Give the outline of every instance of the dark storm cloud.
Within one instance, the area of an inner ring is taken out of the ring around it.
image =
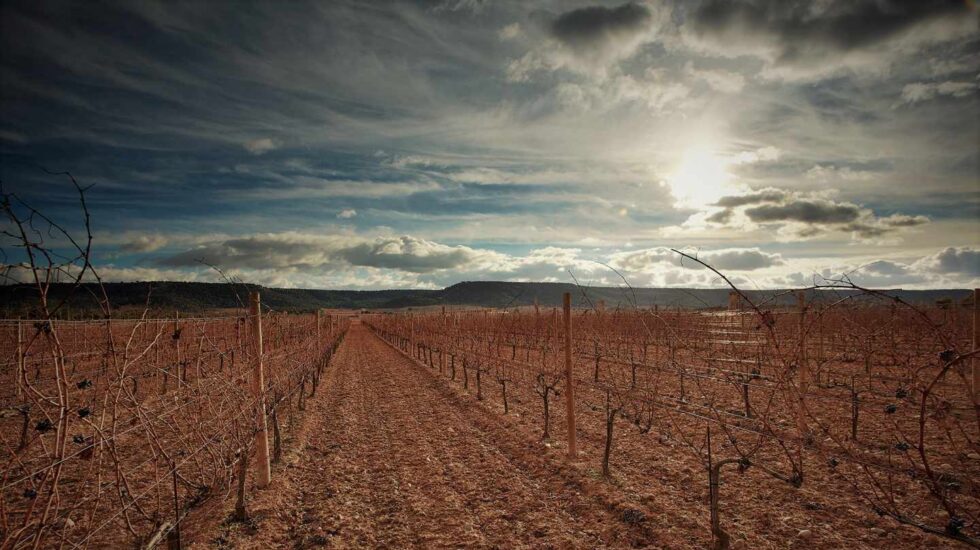
[[[645,6],[631,2],[612,8],[592,6],[565,12],[552,22],[550,29],[551,34],[560,41],[574,49],[585,49],[595,47],[618,36],[629,36],[643,31],[651,20],[651,13]]]
[[[728,208],[768,202],[779,202],[786,198],[786,192],[778,189],[768,189],[757,192],[743,195],[721,197],[715,204],[717,206]]]
[[[841,231],[850,232],[859,239],[873,239],[884,235],[890,232],[892,229],[884,226],[867,223],[858,222],[847,224],[841,227]]]
[[[691,19],[695,32],[703,36],[724,36],[728,38],[738,35],[748,38],[764,36],[772,40],[778,49],[777,61],[790,62],[809,56],[815,51],[835,51],[844,52],[863,48],[882,42],[918,25],[944,18],[970,17],[964,2],[953,0],[838,0],[827,3],[804,1],[771,0],[753,1],[709,0],[692,12]]]
[[[763,205],[746,209],[745,213],[753,222],[784,222],[793,221],[811,224],[837,224],[853,222],[860,217],[861,212],[858,206],[850,204],[835,203],[828,201],[800,199],[781,204]]]
[[[705,218],[707,222],[719,224],[724,225],[730,222],[733,216],[734,212],[731,208],[725,208],[714,213]]]
[[[814,237],[828,230],[850,233],[857,240],[870,240],[899,231],[924,225],[931,221],[924,215],[910,215],[899,213],[881,217],[875,214],[874,210],[854,203],[834,201],[811,193],[797,193],[775,188],[768,188],[744,194],[722,197],[713,205],[717,210],[704,212],[704,222],[726,226],[738,221],[735,214],[739,213],[751,222],[773,225],[802,238]]]

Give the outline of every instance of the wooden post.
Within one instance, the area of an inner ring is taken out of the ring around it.
[[[177,480],[178,477],[177,466],[172,462],[172,481],[174,508],[174,524],[167,537],[168,545],[168,550],[181,550],[182,546],[181,542],[180,525],[180,513]]]
[[[321,330],[322,310],[318,308],[316,311],[316,329],[317,337],[318,341],[321,340]]]
[[[798,429],[800,433],[801,440],[805,441],[808,433],[808,429],[804,413],[805,397],[809,376],[806,361],[805,322],[806,303],[804,291],[797,291],[797,299],[799,311],[798,337],[799,343],[798,379],[799,409],[797,416]]]
[[[980,289],[974,289],[973,298],[973,326],[972,349],[975,351],[980,348]],[[972,361],[972,386],[974,401],[975,403],[980,402],[980,358],[974,357]]]
[[[183,373],[182,368],[180,339],[181,335],[180,330],[179,311],[175,311],[174,326],[173,324],[174,332],[173,341],[175,349],[176,361],[176,375],[175,379],[178,390],[181,388],[183,381]]]
[[[267,422],[264,392],[265,394],[263,355],[263,340],[261,310],[260,296],[258,292],[251,292],[250,297],[250,304],[249,313],[253,323],[253,334],[254,368],[252,380],[252,393],[256,400],[257,427],[256,438],[256,479],[258,488],[264,488],[269,485],[271,476],[271,468],[269,454],[269,444],[267,434]]]
[[[805,293],[804,291],[797,291],[797,299],[799,312],[798,335],[800,350],[801,374],[801,378],[804,368],[805,370],[804,364],[807,358],[807,353],[805,333],[806,329],[805,323],[806,311],[807,307]]]
[[[565,368],[566,386],[565,390],[566,402],[566,409],[568,436],[568,452],[569,458],[573,458],[577,457],[576,436],[574,402],[574,383],[572,365],[572,346],[571,323],[571,294],[566,292],[563,296],[564,330],[565,336]]]
[[[16,395],[20,397],[26,386],[25,354],[24,347],[23,322],[18,320],[17,323],[17,372]]]

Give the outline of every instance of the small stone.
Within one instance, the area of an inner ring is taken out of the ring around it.
[[[807,539],[811,538],[812,534],[813,533],[809,530],[805,529],[799,531],[797,536],[801,539]]]
[[[972,460],[980,460],[980,454],[976,453],[968,453],[966,457]]]
[[[874,527],[876,528],[870,528],[870,532],[875,535],[879,536],[884,536],[887,532],[887,531],[881,528]]]

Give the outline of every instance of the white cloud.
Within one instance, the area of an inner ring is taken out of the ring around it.
[[[283,232],[251,235],[204,243],[194,248],[158,259],[158,265],[174,268],[191,268],[206,264],[226,269],[252,269],[256,270],[289,268],[304,270],[326,268],[338,269],[347,266],[381,268],[419,273],[448,269],[461,269],[498,263],[507,257],[491,250],[476,249],[465,246],[451,246],[406,235],[369,238],[353,235],[317,235],[295,232]]]
[[[507,25],[501,28],[498,32],[498,36],[500,40],[505,41],[512,40],[516,38],[522,33],[522,29],[520,24],[515,22]]]
[[[345,209],[337,214],[337,218],[344,219],[350,219],[356,217],[357,213],[355,209]]]
[[[694,79],[702,81],[715,90],[724,93],[738,93],[745,87],[745,78],[740,74],[735,72],[722,70],[696,69],[690,60],[685,66],[685,74]]]
[[[907,84],[904,87],[901,94],[901,103],[912,105],[919,102],[927,101],[939,96],[948,96],[956,98],[961,98],[975,95],[978,88],[978,82],[969,82],[945,81],[943,82],[919,82]]]
[[[741,164],[752,164],[764,162],[771,162],[779,159],[782,153],[779,149],[773,146],[766,146],[755,150],[740,152],[732,157],[732,164],[738,165]]]
[[[980,249],[969,247],[949,247],[932,255],[924,257],[913,264],[914,268],[921,271],[943,274],[960,274],[975,277],[980,277]]]
[[[742,271],[749,271],[781,265],[785,262],[779,254],[768,253],[756,248],[732,248],[692,252],[685,251],[719,270]],[[690,269],[704,269],[701,265],[685,258],[666,247],[658,247],[647,249],[616,253],[610,256],[610,265],[633,272],[646,273],[654,273],[672,267],[684,267]]]
[[[142,253],[155,251],[167,245],[169,241],[166,237],[160,234],[142,234],[134,237],[130,240],[120,244],[119,248],[122,252],[133,253]]]
[[[245,142],[243,146],[248,152],[254,155],[262,155],[277,148],[277,145],[269,138],[261,138]]]
[[[838,167],[831,164],[826,165],[815,165],[805,173],[806,178],[822,181],[845,181],[852,182],[873,180],[875,176],[874,172],[859,170],[854,170],[849,167]]]

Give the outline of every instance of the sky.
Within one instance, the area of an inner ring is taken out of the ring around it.
[[[980,287],[980,35],[974,1],[886,0],[698,0],[645,2],[451,0],[435,2],[2,2],[0,6],[0,181],[4,189],[75,232],[82,230],[78,197],[67,177],[48,173],[69,170],[84,187],[95,239],[94,263],[105,280],[218,280],[214,266],[246,281],[271,286],[317,288],[439,288],[467,280],[558,281],[618,286],[622,275],[634,286],[713,287],[724,281],[670,249],[698,256],[746,288],[802,287],[846,276],[860,285],[889,288]],[[20,263],[15,241],[3,242],[5,264]]]

